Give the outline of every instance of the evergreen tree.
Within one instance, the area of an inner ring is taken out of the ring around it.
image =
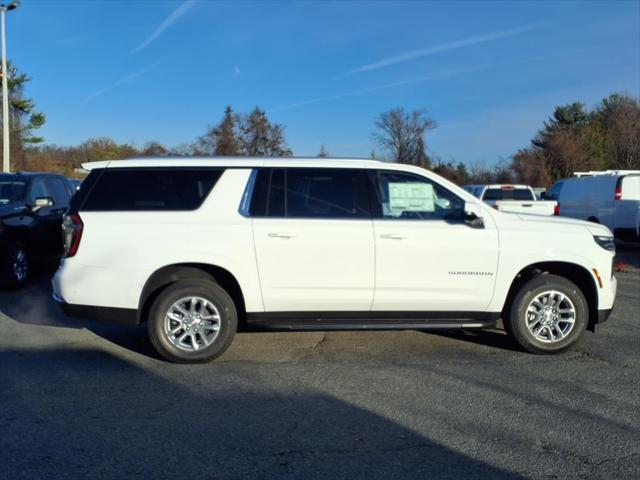
[[[243,155],[253,157],[257,156],[274,157],[287,157],[292,155],[291,150],[287,146],[284,135],[285,126],[278,124],[271,124],[264,111],[256,107],[250,114],[241,118],[240,127],[240,139],[241,150]]]
[[[324,144],[321,144],[319,154],[318,152],[317,157],[322,158],[326,158],[330,156],[327,150],[326,149]]]

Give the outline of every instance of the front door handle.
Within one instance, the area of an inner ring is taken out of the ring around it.
[[[400,240],[405,239],[405,236],[398,234],[391,233],[387,234],[381,234],[380,237],[384,239]]]
[[[293,238],[297,235],[291,233],[283,232],[270,232],[272,233],[268,233],[268,237],[273,238],[279,238],[288,239]]]

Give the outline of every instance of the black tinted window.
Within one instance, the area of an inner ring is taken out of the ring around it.
[[[31,192],[30,190],[29,200],[33,203],[37,198],[50,197],[52,196],[43,179],[44,178],[37,178],[32,181],[31,187]]]
[[[535,199],[532,193],[529,189],[521,188],[512,188],[505,187],[501,188],[490,188],[486,190],[482,200],[522,200],[526,201]]]
[[[197,169],[187,168],[173,169],[163,168],[153,169],[149,168],[139,169],[105,169],[86,193],[86,197],[81,210],[90,211],[153,211],[172,210],[176,211],[193,210],[201,205],[222,173],[221,169]]]
[[[0,205],[2,205],[18,201],[24,201],[26,189],[26,180],[18,179],[14,176],[10,175],[0,175]]]
[[[252,202],[251,215],[261,217],[316,218],[370,218],[366,173],[365,170],[317,168],[290,168],[288,169],[261,169],[256,180]]]
[[[69,204],[70,194],[67,186],[66,179],[57,178],[53,177],[49,177],[47,180],[47,184],[49,188],[50,193],[54,200],[54,205],[65,205]]]
[[[261,217],[284,217],[284,169],[260,169],[258,171],[251,202],[251,207],[250,212],[252,216]]]

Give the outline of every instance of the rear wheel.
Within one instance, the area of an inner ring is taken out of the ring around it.
[[[588,305],[582,292],[575,284],[565,278],[550,274],[541,274],[534,277],[523,285],[513,301],[508,317],[505,322],[506,329],[518,344],[528,352],[546,354],[557,353],[567,349],[577,342],[583,333],[588,323]]]
[[[237,313],[233,300],[225,290],[213,281],[200,279],[178,281],[161,292],[151,307],[148,322],[148,331],[151,342],[162,357],[173,362],[184,363],[201,363],[213,360],[222,354],[230,345],[237,329]]]

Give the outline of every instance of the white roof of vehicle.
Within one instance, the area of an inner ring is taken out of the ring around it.
[[[520,189],[527,189],[531,188],[527,185],[517,184],[489,184],[491,185],[486,185],[487,188],[498,189],[505,187],[507,188]]]
[[[344,167],[349,166],[361,168],[367,166],[380,167],[383,162],[377,160],[345,158],[320,158],[316,157],[304,158],[298,157],[272,158],[250,157],[161,157],[157,158],[139,158],[120,160],[95,161],[82,164],[83,169],[88,170],[106,168],[147,167],[241,167],[252,168],[266,166],[288,167],[301,166]],[[396,167],[400,164],[392,164]]]
[[[593,171],[575,172],[572,174],[576,177],[591,176],[607,175],[616,176],[630,174],[639,174],[640,170],[606,170],[604,171]]]

